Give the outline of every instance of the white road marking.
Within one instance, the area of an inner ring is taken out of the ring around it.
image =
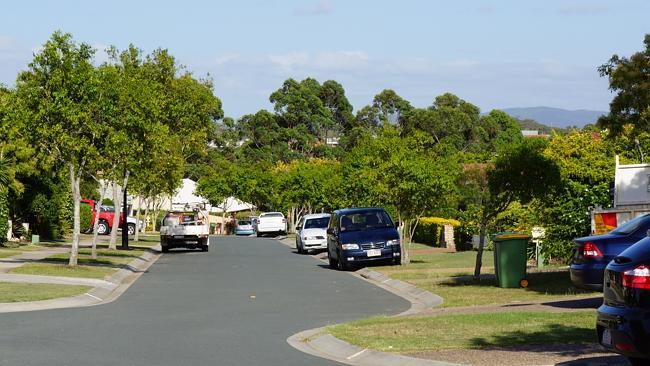
[[[84,294],[95,299],[99,301],[103,301],[104,300],[100,298],[91,294],[87,293]]]
[[[348,360],[350,360],[360,355],[366,351],[368,350],[366,349],[364,349],[346,358]]]

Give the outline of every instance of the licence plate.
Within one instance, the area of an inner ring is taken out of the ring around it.
[[[382,250],[378,249],[367,250],[367,255],[368,257],[372,257],[381,256],[381,251]]]
[[[611,346],[612,344],[611,331],[608,329],[604,329],[603,332],[602,339],[601,343],[604,345]]]

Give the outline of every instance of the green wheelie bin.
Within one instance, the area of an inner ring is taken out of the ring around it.
[[[494,247],[494,263],[498,286],[502,288],[510,288],[527,287],[528,283],[526,279],[527,251],[527,246],[531,237],[525,234],[507,233],[498,234],[493,237]]]

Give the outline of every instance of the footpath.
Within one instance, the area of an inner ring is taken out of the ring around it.
[[[564,344],[536,345],[500,348],[449,350],[403,354],[386,353],[358,347],[331,336],[324,327],[303,331],[286,339],[290,345],[303,352],[349,365],[364,366],[484,366],[522,366],[526,365],[545,366],[629,366],[624,358],[606,351],[596,344]],[[364,268],[350,274],[404,298],[412,303],[411,308],[395,317],[414,316],[440,316],[452,314],[467,314],[521,311],[557,311],[560,307],[567,311],[598,307],[598,303],[592,299],[588,299],[569,302],[558,307],[540,303],[533,303],[515,307],[506,305],[496,306],[480,306],[457,308],[441,308],[444,299],[436,295],[399,280],[392,279],[382,273]],[[327,253],[319,253],[312,256],[323,262],[327,261]],[[294,244],[286,238],[277,238],[288,247],[294,248]]]
[[[45,259],[55,254],[69,253],[70,249],[69,245],[64,245],[59,247],[45,248],[22,253],[14,256],[0,259],[0,282],[12,282],[88,286],[92,288],[85,293],[76,296],[46,300],[25,302],[0,303],[0,313],[28,311],[63,308],[92,306],[112,302],[122,294],[159,258],[160,252],[157,247],[145,250],[144,254],[134,259],[116,272],[105,279],[100,279],[54,276],[18,274],[9,273],[11,270],[29,263]],[[90,247],[90,242],[82,242],[79,247]]]

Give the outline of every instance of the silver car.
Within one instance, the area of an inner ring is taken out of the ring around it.
[[[327,235],[326,231],[329,223],[330,214],[310,214],[302,217],[298,222],[296,226],[296,248],[299,254],[305,254],[310,250],[322,250],[327,249]]]

